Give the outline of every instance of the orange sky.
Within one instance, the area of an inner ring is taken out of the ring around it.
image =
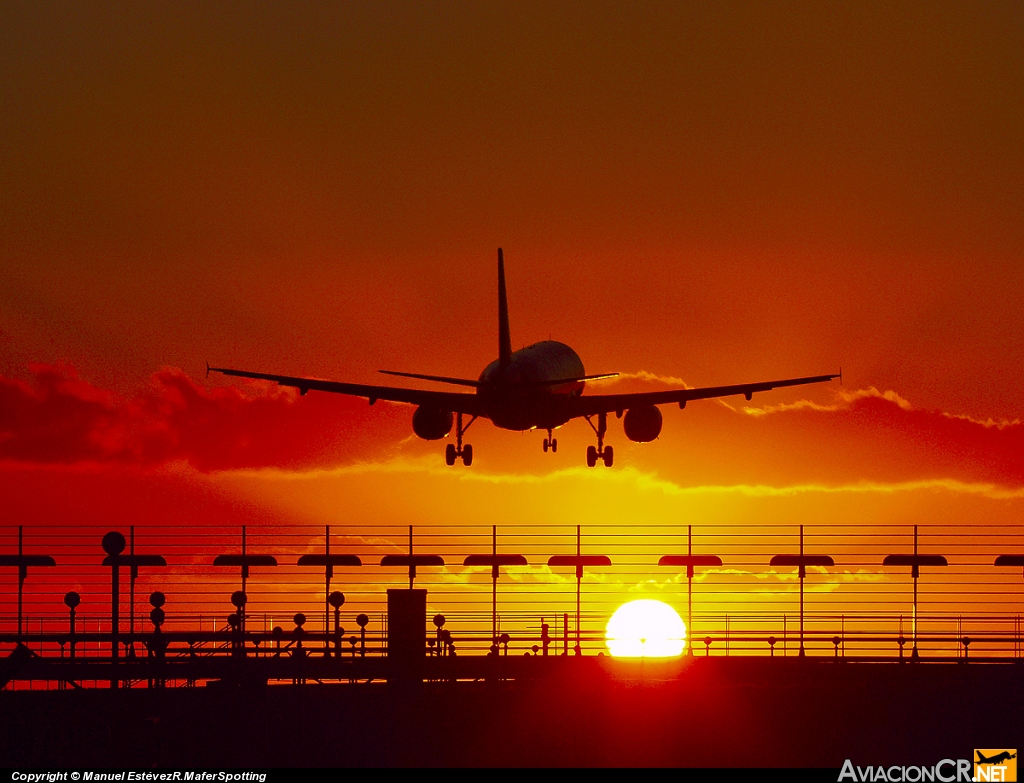
[[[513,522],[582,523],[1017,523],[1024,495],[1020,356],[1024,353],[1024,10],[1019,3],[784,4],[715,3],[514,5],[228,4],[200,7],[7,2],[0,9],[0,147],[0,476],[9,524],[333,523]],[[665,430],[655,444],[631,445],[613,422],[616,467],[585,472],[590,430],[578,421],[560,431],[558,455],[540,453],[541,435],[499,432],[483,421],[473,426],[474,466],[445,469],[440,447],[411,437],[411,409],[203,378],[204,364],[377,383],[379,368],[474,377],[496,355],[495,254],[505,247],[514,347],[552,336],[575,347],[589,371],[651,374],[590,389],[654,388],[657,383],[724,384],[843,370],[845,382],[665,410]]]

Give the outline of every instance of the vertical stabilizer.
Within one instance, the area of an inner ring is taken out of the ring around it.
[[[508,365],[511,359],[512,351],[504,268],[503,251],[499,247],[498,252],[498,317],[499,339],[499,364],[503,367]]]

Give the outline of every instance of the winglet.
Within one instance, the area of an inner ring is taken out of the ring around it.
[[[843,385],[842,367],[840,366],[839,370],[839,374],[840,384]]]
[[[502,368],[510,363],[512,353],[510,331],[509,318],[502,248],[498,248],[498,317],[499,339],[499,363]]]
[[[206,365],[206,378],[210,377],[209,376],[210,370],[210,366],[207,360]]]

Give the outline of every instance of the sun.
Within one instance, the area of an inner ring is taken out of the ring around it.
[[[617,609],[606,625],[606,642],[612,657],[635,657],[654,658],[675,657],[681,655],[686,644],[686,625],[673,608],[664,602],[648,599],[639,599],[624,604]]]

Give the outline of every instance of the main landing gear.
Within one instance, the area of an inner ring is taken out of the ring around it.
[[[445,461],[448,466],[453,466],[457,459],[461,458],[466,467],[471,466],[473,461],[473,449],[472,445],[468,444],[463,445],[463,437],[465,433],[477,418],[477,416],[473,416],[467,425],[463,426],[463,413],[458,413],[456,417],[456,444],[447,444],[445,452]]]
[[[599,459],[603,461],[606,467],[612,467],[614,458],[614,451],[612,447],[604,445],[604,436],[607,430],[607,414],[603,412],[598,414],[598,424],[596,428],[588,415],[585,419],[597,435],[598,442],[596,448],[593,446],[588,446],[587,451],[587,463],[588,467],[594,467]]]
[[[547,438],[544,439],[543,444],[543,451],[546,453],[550,449],[553,453],[557,451],[557,439],[552,437],[552,428],[547,428]]]

